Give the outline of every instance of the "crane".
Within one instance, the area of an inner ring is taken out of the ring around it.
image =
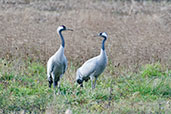
[[[101,47],[101,50],[100,55],[99,55],[88,60],[79,68],[77,69],[76,76],[76,80],[78,84],[80,84],[81,87],[83,87],[83,81],[87,82],[90,78],[91,82],[91,86],[93,90],[94,89],[96,85],[96,81],[97,79],[104,70],[107,64],[107,57],[105,49],[105,41],[106,41],[108,36],[106,32],[102,32],[97,35],[103,38],[103,39]],[[94,84],[93,82],[94,79]]]
[[[74,31],[71,29],[66,28],[64,25],[62,25],[58,27],[57,30],[57,34],[60,36],[62,43],[59,48],[54,55],[50,57],[47,63],[47,75],[50,89],[53,82],[54,93],[55,91],[56,86],[58,86],[58,93],[60,90],[60,86],[59,82],[65,72],[67,68],[67,59],[64,54],[65,41],[64,40],[62,33],[62,31],[66,31],[67,30]]]

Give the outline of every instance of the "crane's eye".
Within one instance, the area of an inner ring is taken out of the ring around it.
[[[98,34],[101,36],[102,34],[103,33]]]

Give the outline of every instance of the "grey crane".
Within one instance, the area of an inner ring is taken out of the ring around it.
[[[103,33],[100,33],[97,35],[103,38],[104,38],[102,42],[101,50],[100,55],[96,56],[97,57],[92,58],[87,61],[79,68],[78,69],[76,73],[76,80],[78,84],[80,84],[81,87],[83,87],[83,81],[87,82],[90,78],[91,82],[92,89],[94,89],[96,85],[96,81],[99,76],[104,70],[107,64],[107,57],[105,49],[105,42],[107,38],[108,37],[106,32],[101,32]],[[95,78],[94,85],[93,83],[94,77]]]
[[[64,54],[65,41],[64,40],[62,33],[62,31],[66,31],[67,30],[74,31],[71,29],[66,28],[64,25],[62,25],[58,27],[57,30],[57,34],[60,36],[62,43],[60,46],[60,47],[56,53],[52,56],[49,59],[47,63],[47,75],[49,83],[49,85],[50,89],[53,82],[54,91],[57,85],[58,87],[58,93],[60,90],[60,86],[59,81],[61,77],[62,77],[65,72],[67,68],[67,60]]]

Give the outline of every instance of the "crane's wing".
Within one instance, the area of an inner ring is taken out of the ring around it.
[[[63,70],[63,75],[67,69],[67,60],[65,56],[64,57],[64,62],[63,67],[64,65]]]
[[[87,61],[80,67],[80,71],[83,77],[86,77],[91,75],[91,74],[96,72],[96,68],[97,64],[96,62],[96,58],[93,58]]]

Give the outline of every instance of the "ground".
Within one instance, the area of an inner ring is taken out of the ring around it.
[[[23,113],[35,112],[52,113],[63,113],[68,109],[75,113],[163,113],[169,113],[170,108],[171,86],[169,82],[171,79],[171,24],[171,3],[165,1],[159,2],[143,1],[145,2],[104,0],[68,0],[64,1],[46,0],[0,0],[0,76],[0,103],[0,111],[4,113],[16,112]],[[80,65],[90,58],[96,56],[100,53],[100,48],[102,39],[94,36],[100,32],[107,32],[109,37],[106,42],[106,50],[108,57],[108,64],[104,73],[99,77],[96,88],[93,92],[90,88],[90,82],[86,83],[84,89],[78,88],[75,82],[75,71]],[[61,81],[62,86],[61,90],[63,94],[54,98],[53,93],[53,89],[49,89],[46,74],[46,65],[47,61],[57,50],[61,42],[59,37],[56,32],[56,28],[60,25],[63,25],[74,30],[73,32],[63,32],[66,44],[65,53],[69,63],[67,71]]]

